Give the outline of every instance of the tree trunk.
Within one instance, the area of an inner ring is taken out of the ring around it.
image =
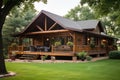
[[[2,27],[1,29],[2,25],[0,23],[0,74],[7,74],[7,71],[5,65],[4,56],[3,52],[3,48],[2,35]]]
[[[4,57],[3,50],[3,46],[2,35],[2,31],[3,25],[5,21],[6,16],[0,15],[0,74],[7,74],[7,70],[6,69]]]
[[[3,46],[2,35],[2,31],[3,25],[5,21],[6,17],[9,13],[12,8],[16,5],[18,5],[16,4],[22,1],[18,0],[17,1],[15,0],[7,0],[7,3],[3,6],[5,7],[2,7],[3,5],[2,1],[4,0],[0,0],[1,1],[0,4],[0,74],[7,74],[7,70],[6,69],[4,57],[3,50]]]

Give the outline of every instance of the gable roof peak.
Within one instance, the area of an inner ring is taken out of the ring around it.
[[[81,29],[80,25],[79,25],[74,21],[63,17],[52,13],[44,10],[43,10],[40,12],[44,14],[53,20],[57,23],[61,25],[63,28],[71,30],[80,31]]]

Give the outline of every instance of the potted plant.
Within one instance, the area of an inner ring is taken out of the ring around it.
[[[87,53],[88,52],[83,51],[78,53],[77,52],[77,56],[83,61],[86,59]]]
[[[73,42],[69,41],[67,43],[68,46],[73,47]]]
[[[54,47],[57,47],[61,45],[61,42],[60,41],[56,41],[54,45],[56,46]]]

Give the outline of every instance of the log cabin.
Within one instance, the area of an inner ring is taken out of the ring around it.
[[[13,35],[13,36],[18,38],[19,40],[19,46],[16,47],[18,48],[11,48],[13,47],[9,46],[9,54],[11,54],[13,50],[14,52],[15,50],[16,54],[22,55],[26,54],[42,56],[47,55],[51,57],[58,57],[62,56],[68,58],[66,57],[71,57],[72,60],[77,60],[76,53],[83,51],[87,52],[89,56],[90,55],[98,55],[96,56],[103,55],[107,55],[109,51],[114,50],[114,44],[116,39],[110,36],[106,35],[106,33],[102,24],[101,21],[97,20],[93,20],[75,21],[71,20],[60,16],[47,11],[42,10],[38,15],[25,29],[18,33]],[[29,42],[24,42],[25,39],[29,40],[27,41]]]

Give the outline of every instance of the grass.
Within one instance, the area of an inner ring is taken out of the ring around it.
[[[6,62],[6,64],[8,71],[13,71],[17,73],[17,75],[13,77],[4,78],[0,79],[1,80],[120,80],[120,60],[102,60],[94,62],[78,63],[22,63]]]

